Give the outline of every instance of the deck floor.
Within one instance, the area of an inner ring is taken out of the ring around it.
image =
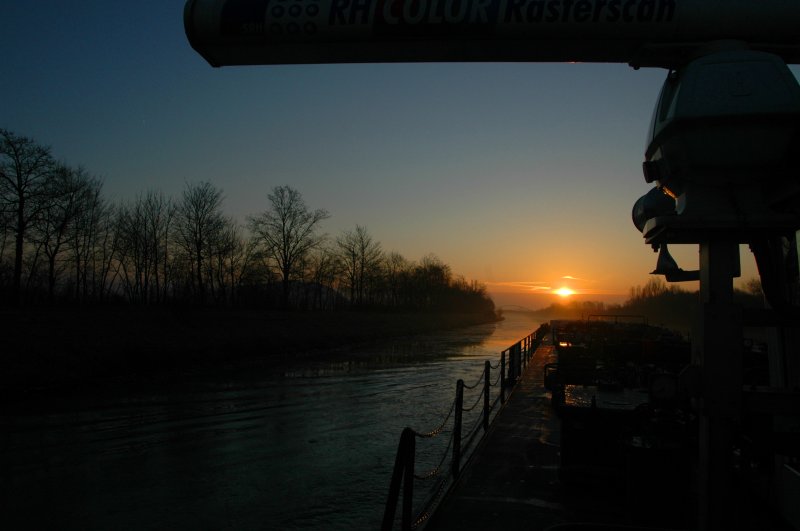
[[[581,470],[580,481],[565,481],[559,473],[560,449],[560,422],[550,403],[550,396],[543,386],[544,365],[557,360],[554,347],[546,341],[534,354],[523,376],[454,486],[425,527],[426,531],[458,530],[541,531],[562,523],[560,531],[589,531],[681,529],[693,528],[692,486],[690,477],[680,503],[657,494],[652,485],[641,485],[632,491],[621,481],[608,477],[607,470]],[[726,529],[787,531],[793,529],[770,507],[762,493],[756,497],[743,490],[731,502],[731,518],[735,523]]]
[[[550,404],[550,397],[543,386],[543,366],[556,360],[555,350],[548,342],[538,348],[522,378],[450,494],[443,502],[427,525],[426,530],[521,530],[532,531],[546,529],[552,525],[573,522],[624,523],[626,519],[624,508],[625,494],[606,487],[601,481],[578,490],[573,485],[568,489],[559,479],[559,421]]]

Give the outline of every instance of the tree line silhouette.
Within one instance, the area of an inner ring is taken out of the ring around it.
[[[555,303],[535,313],[547,318],[584,319],[592,315],[634,315],[646,317],[650,323],[663,325],[683,331],[688,331],[691,327],[692,316],[699,302],[698,291],[689,291],[676,284],[667,284],[662,277],[653,276],[642,286],[638,285],[630,288],[628,299],[621,304],[607,304],[596,301],[576,300],[565,303]],[[761,308],[764,304],[764,298],[759,279],[753,278],[746,282],[743,289],[734,289],[734,297],[736,302],[744,307]]]
[[[332,310],[355,308],[451,311],[493,314],[494,306],[483,285],[454,274],[449,266],[432,254],[411,262],[398,253],[386,251],[361,224],[332,238],[321,233],[321,223],[330,216],[325,209],[309,210],[299,192],[288,186],[275,186],[267,196],[264,211],[248,217],[244,224],[222,213],[223,191],[209,183],[187,184],[180,197],[174,199],[158,191],[148,191],[129,201],[111,202],[102,195],[103,182],[81,167],[73,167],[55,160],[50,149],[31,139],[0,128],[0,296],[6,305],[127,303],[138,305],[191,304],[195,305]]]

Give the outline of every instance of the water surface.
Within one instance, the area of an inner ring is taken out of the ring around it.
[[[400,432],[406,425],[425,432],[440,424],[452,404],[456,380],[462,377],[469,386],[477,381],[487,358],[496,364],[501,351],[539,326],[524,314],[509,314],[503,322],[394,341],[338,355],[334,361],[307,363],[278,375],[258,370],[198,376],[178,387],[165,384],[145,391],[107,394],[65,401],[46,414],[20,409],[1,413],[0,459],[4,521],[16,529],[377,529],[380,524]],[[419,442],[420,470],[436,464],[443,450],[438,442]]]

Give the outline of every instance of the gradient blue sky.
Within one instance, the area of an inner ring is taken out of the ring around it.
[[[432,64],[271,66],[212,68],[187,45],[182,22],[183,0],[100,1],[4,0],[0,20],[0,126],[51,146],[56,157],[102,177],[107,198],[128,199],[153,188],[177,197],[187,182],[210,181],[224,190],[226,211],[241,220],[266,208],[266,195],[275,185],[288,184],[299,190],[311,208],[326,208],[332,215],[323,229],[332,236],[361,223],[388,249],[415,260],[434,252],[456,272],[487,283],[499,304],[515,303],[538,308],[554,297],[532,287],[569,287],[587,292],[586,299],[621,300],[632,286],[646,283],[656,257],[630,222],[631,204],[650,188],[640,175],[646,130],[665,72],[657,69],[634,70],[623,64]],[[684,246],[672,252],[685,270],[697,266],[697,246]],[[742,252],[745,279],[756,275],[750,252]]]

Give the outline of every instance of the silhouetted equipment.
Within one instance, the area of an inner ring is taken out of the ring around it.
[[[670,216],[675,215],[675,201],[660,189],[655,187],[635,202],[632,212],[632,221],[639,231],[644,231],[645,225],[650,219],[660,216]]]
[[[749,43],[751,48],[776,54],[788,62],[800,62],[797,29],[800,25],[800,3],[789,0],[548,0],[188,0],[185,9],[185,28],[190,44],[213,66],[256,64],[455,61],[544,61],[619,62],[639,66],[677,67],[689,61],[699,44],[724,39],[735,39]]]
[[[742,49],[735,45],[729,50],[709,53],[670,73],[665,82],[653,116],[644,165],[645,181],[657,183],[658,188],[674,200],[674,214],[661,201],[647,212],[641,207],[641,203],[656,204],[651,191],[637,202],[634,208],[635,224],[643,233],[648,243],[698,243],[709,238],[721,237],[744,244],[769,235],[792,233],[800,227],[800,174],[797,170],[797,155],[800,151],[800,85],[782,60],[774,55]]]
[[[659,245],[659,252],[656,269],[650,274],[665,276],[666,282],[675,282],[696,281],[700,280],[699,270],[686,271],[679,267],[677,263],[670,254],[666,242]]]
[[[800,486],[800,473],[791,465],[797,451],[780,442],[796,436],[796,428],[787,428],[785,422],[797,424],[800,395],[791,389],[800,383],[797,331],[800,326],[800,273],[796,243],[800,228],[800,176],[796,160],[800,149],[800,85],[781,57],[731,42],[698,47],[695,59],[669,72],[654,112],[643,167],[645,180],[658,186],[634,204],[634,223],[649,244],[661,250],[655,274],[663,274],[669,282],[688,279],[666,250],[668,243],[697,243],[700,248],[700,307],[693,332],[692,365],[700,383],[698,402],[698,528],[714,531],[736,527],[739,507],[729,505],[737,482],[767,483],[768,489],[753,489],[766,497],[770,489],[777,493],[775,507],[786,519],[792,519],[793,504],[786,502]],[[733,300],[733,278],[740,276],[739,243],[749,244],[756,258],[764,292],[776,315],[772,343],[768,350],[770,389],[751,389],[743,393],[744,373],[743,328],[746,314]],[[756,411],[750,393],[771,406]],[[748,455],[746,464],[736,464],[735,452]],[[793,415],[783,416],[787,403],[796,408]],[[673,204],[668,204],[653,191],[660,190]]]

